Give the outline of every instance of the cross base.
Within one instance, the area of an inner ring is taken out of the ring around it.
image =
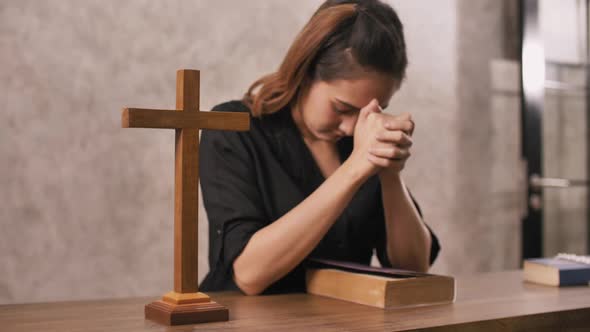
[[[145,308],[145,318],[157,322],[161,324],[170,326],[174,325],[191,324],[222,321],[228,321],[229,317],[229,313],[227,308],[213,301],[185,304],[177,304],[166,302],[162,300],[158,300],[146,305]]]

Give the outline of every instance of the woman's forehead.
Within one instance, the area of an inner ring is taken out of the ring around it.
[[[341,80],[337,80],[329,82],[325,82],[324,88],[329,96],[343,105],[352,108],[359,109],[365,106],[373,99],[377,99],[381,107],[385,108],[388,104],[390,99],[398,88],[398,85],[393,78],[385,77],[368,77],[366,78]]]

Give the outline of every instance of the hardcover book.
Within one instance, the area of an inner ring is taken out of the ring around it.
[[[436,304],[449,303],[455,302],[455,280],[451,277],[396,269],[373,267],[354,263],[317,259],[312,259],[308,261],[306,276],[307,292],[309,293],[381,308],[395,308]]]
[[[581,263],[557,258],[540,258],[536,259],[528,259],[524,261],[524,280],[531,282],[554,286],[563,286],[586,285],[590,282],[590,264]]]

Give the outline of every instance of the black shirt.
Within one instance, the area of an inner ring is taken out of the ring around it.
[[[233,280],[233,262],[240,254],[253,234],[281,217],[301,202],[321,185],[325,179],[307,147],[291,116],[290,108],[286,107],[275,113],[257,118],[251,117],[250,130],[246,132],[203,130],[200,143],[200,181],[204,204],[209,220],[209,259],[210,271],[199,287],[203,291],[239,290]],[[382,266],[391,267],[386,254],[385,218],[382,203],[380,181],[376,175],[367,180],[359,189],[343,212],[309,256],[313,257],[354,262],[369,265],[374,249]],[[305,292],[304,266],[302,262],[284,277],[268,287],[264,293]],[[213,111],[240,112],[249,112],[248,107],[240,101],[231,101],[214,106]],[[341,161],[345,161],[353,150],[353,137],[343,137],[337,144]],[[430,263],[434,261],[440,249],[436,236],[431,232],[432,240]],[[420,214],[420,209],[414,200]]]

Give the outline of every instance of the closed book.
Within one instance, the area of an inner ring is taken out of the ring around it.
[[[537,259],[526,259],[524,262],[524,279],[531,282],[554,286],[563,286],[588,285],[590,278],[590,265],[556,258],[539,258]]]
[[[308,262],[306,274],[307,292],[311,294],[324,296],[381,308],[396,308],[448,303],[452,303],[455,298],[455,281],[452,277],[395,269],[373,267],[352,263],[315,259]]]

